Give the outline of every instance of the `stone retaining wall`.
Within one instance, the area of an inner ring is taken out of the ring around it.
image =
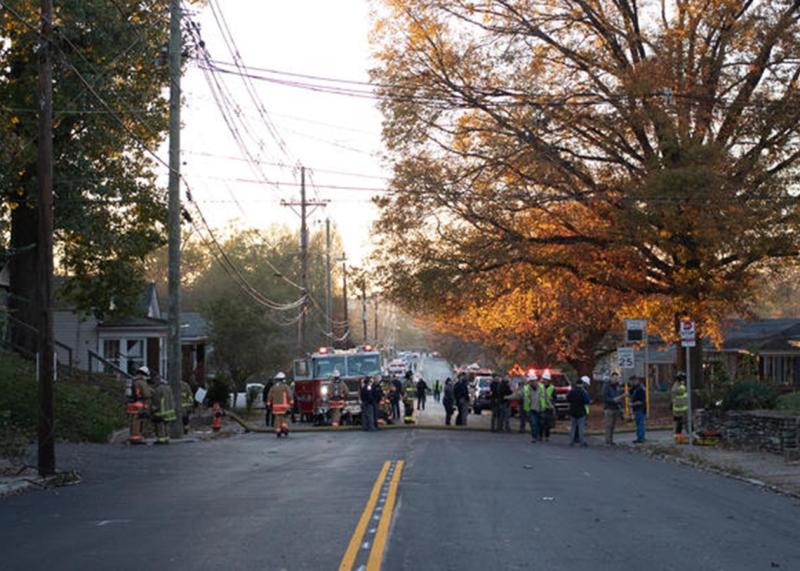
[[[773,411],[716,411],[698,410],[695,419],[695,425],[697,430],[717,431],[721,433],[722,442],[728,446],[751,450],[759,450],[781,455],[797,451],[800,441],[800,417],[794,416],[787,416]]]

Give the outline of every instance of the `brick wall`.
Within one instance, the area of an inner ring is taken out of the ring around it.
[[[728,446],[751,450],[759,450],[781,455],[797,450],[800,442],[800,416],[787,416],[773,411],[716,411],[698,410],[695,419],[697,430],[720,431],[723,444]]]

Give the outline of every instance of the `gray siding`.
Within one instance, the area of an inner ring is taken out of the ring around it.
[[[88,349],[98,352],[97,321],[94,317],[87,317],[82,320],[79,316],[69,311],[54,311],[54,335],[56,340],[72,348],[73,366],[84,370],[88,369]],[[58,347],[59,361],[66,364],[67,360],[67,352]]]

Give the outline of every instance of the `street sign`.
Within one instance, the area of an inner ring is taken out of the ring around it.
[[[643,319],[626,319],[624,323],[626,335],[625,338],[627,343],[638,343],[645,340],[647,320]]]
[[[617,349],[617,364],[618,368],[623,369],[635,369],[635,359],[634,348],[630,347],[621,347]]]
[[[684,347],[694,347],[696,344],[695,323],[691,320],[680,320],[680,333],[681,345]]]

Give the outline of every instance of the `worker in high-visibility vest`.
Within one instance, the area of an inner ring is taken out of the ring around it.
[[[149,417],[153,390],[149,383],[150,371],[148,367],[142,366],[137,370],[135,375],[132,380],[130,397],[127,410],[130,420],[129,444],[144,444],[143,429],[143,420]]]
[[[164,379],[157,375],[153,382],[156,386],[153,396],[152,403],[152,418],[155,429],[156,437],[155,444],[169,444],[169,432],[168,427],[169,423],[175,421],[177,417],[174,406],[173,396],[171,388]]]
[[[283,372],[279,372],[275,377],[275,382],[269,392],[267,399],[267,403],[271,408],[274,419],[274,431],[277,437],[288,436],[289,432],[289,417],[293,404],[291,388],[286,383],[286,377]]]
[[[679,383],[672,394],[672,406],[673,416],[675,423],[675,432],[676,440],[679,436],[682,437],[685,418],[688,411],[688,405],[689,401],[688,397],[688,393],[685,385]]]

